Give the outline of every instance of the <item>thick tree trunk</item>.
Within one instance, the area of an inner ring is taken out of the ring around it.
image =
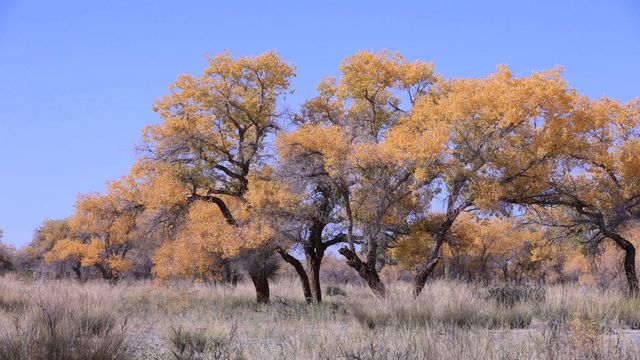
[[[423,289],[426,282],[435,268],[439,262],[440,258],[437,256],[434,258],[432,258],[418,269],[414,281],[414,296],[418,297]]]
[[[358,272],[359,275],[366,281],[368,285],[375,294],[382,297],[386,295],[386,289],[379,276],[374,264],[370,264],[362,262],[356,253],[345,247],[339,249],[339,253],[345,257],[348,265]]]
[[[446,229],[442,229],[437,233],[435,237],[435,241],[430,251],[426,262],[424,263],[417,269],[416,274],[414,281],[414,296],[418,297],[423,289],[426,282],[439,262],[440,260],[440,251],[441,247],[444,242],[445,238],[445,233],[451,225],[449,223]]]
[[[629,293],[632,296],[639,296],[639,287],[638,280],[635,267],[635,260],[636,250],[634,245],[629,241],[625,239],[620,235],[616,233],[613,233],[608,235],[615,243],[620,249],[624,251],[624,267],[625,275],[627,280]]]
[[[321,259],[313,257],[307,257],[307,268],[309,272],[310,276],[310,289],[315,302],[319,303],[322,302],[322,291],[320,281],[320,275]]]
[[[268,279],[266,276],[259,274],[261,275],[252,275],[250,276],[255,288],[256,292],[256,299],[258,303],[267,304],[270,300],[270,295]]]
[[[288,263],[293,266],[299,276],[303,292],[304,297],[306,302],[309,303],[313,302],[312,288],[310,284],[309,278],[301,262],[297,259],[283,250],[278,250],[279,255]]]
[[[447,213],[445,221],[440,225],[435,233],[435,241],[431,249],[425,262],[418,268],[414,282],[414,296],[419,296],[427,280],[434,270],[440,259],[440,250],[445,240],[446,235],[458,216],[466,207],[470,205],[470,201],[466,202],[457,208],[453,208],[456,196],[451,195],[447,207]]]

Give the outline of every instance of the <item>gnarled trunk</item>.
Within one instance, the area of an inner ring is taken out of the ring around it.
[[[257,248],[259,249],[243,250],[239,256],[242,260],[242,265],[253,282],[256,292],[256,298],[258,303],[269,303],[269,288],[268,279],[272,277],[277,271],[278,267],[278,263],[276,260],[272,249],[266,248]]]
[[[339,253],[345,257],[348,265],[358,272],[359,275],[363,278],[374,293],[378,296],[385,296],[386,292],[386,288],[382,282],[376,269],[375,268],[375,264],[371,264],[362,262],[356,253],[345,247],[339,249]]]
[[[309,278],[301,262],[297,259],[283,250],[278,250],[279,255],[288,263],[293,266],[299,276],[303,292],[304,297],[306,302],[309,303],[313,302],[312,289],[310,283]]]
[[[426,282],[439,262],[441,256],[439,256],[441,247],[444,242],[445,238],[445,233],[451,225],[449,223],[447,229],[441,228],[435,237],[435,241],[430,251],[426,262],[422,266],[417,269],[415,278],[414,283],[414,296],[418,297],[423,289]]]
[[[250,275],[252,281],[254,285],[256,292],[256,299],[258,303],[267,304],[270,300],[270,293],[268,280],[267,276],[260,274]]]
[[[320,275],[321,259],[314,257],[307,256],[307,268],[309,272],[310,276],[309,283],[310,281],[310,290],[314,300],[319,304],[322,300],[322,293],[320,281]]]
[[[616,233],[607,234],[615,243],[620,249],[624,251],[624,267],[625,275],[627,280],[629,293],[632,296],[639,296],[639,287],[638,280],[636,272],[635,264],[635,260],[636,250],[634,245],[629,241],[624,238],[620,235]]]
[[[421,267],[417,270],[416,275],[414,281],[414,296],[418,296],[422,291],[427,280],[439,262],[440,259],[437,255],[433,258],[432,258]]]
[[[414,282],[414,296],[419,296],[427,280],[440,260],[440,250],[446,238],[447,233],[454,223],[458,216],[465,208],[471,204],[469,200],[456,208],[453,207],[457,196],[457,190],[454,189],[455,194],[450,195],[446,217],[445,221],[439,225],[435,234],[435,241],[428,255],[428,257],[421,267],[417,270]]]

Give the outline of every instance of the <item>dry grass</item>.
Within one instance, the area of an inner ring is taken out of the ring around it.
[[[0,279],[0,359],[334,359],[579,359],[640,358],[639,337],[634,329],[640,324],[640,300],[626,299],[622,293],[572,285],[564,287],[555,286],[542,289],[499,289],[461,282],[437,281],[429,284],[418,299],[412,298],[409,285],[401,283],[391,284],[389,297],[382,299],[373,298],[367,289],[359,286],[337,286],[321,305],[307,305],[303,301],[296,281],[281,280],[272,286],[273,299],[270,305],[255,305],[253,290],[249,283],[233,287],[183,283],[167,286],[146,282],[112,285],[101,282],[78,283],[71,281],[32,282],[5,277]]]

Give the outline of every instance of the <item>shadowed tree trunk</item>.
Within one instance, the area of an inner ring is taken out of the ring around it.
[[[79,261],[72,266],[72,270],[74,271],[77,280],[81,280],[81,264]]]
[[[634,245],[629,241],[624,238],[620,235],[616,233],[610,233],[606,235],[612,239],[617,246],[624,252],[624,266],[625,276],[627,281],[629,294],[632,296],[637,297],[639,294],[639,287],[638,280],[636,272],[635,264],[636,250]]]
[[[379,276],[374,263],[368,262],[362,262],[356,253],[345,247],[339,249],[339,253],[345,257],[348,265],[358,272],[359,275],[365,280],[367,284],[376,295],[383,297],[386,293],[386,289]]]
[[[270,293],[268,279],[266,275],[260,274],[256,274],[252,275],[250,274],[251,279],[254,285],[256,292],[256,299],[258,303],[267,304],[270,300]]]
[[[301,285],[303,290],[303,294],[306,302],[309,303],[313,302],[312,290],[310,285],[309,278],[301,262],[297,259],[283,250],[281,248],[278,252],[282,259],[294,267],[300,279]]]
[[[268,280],[276,274],[279,266],[277,261],[273,253],[273,249],[266,247],[255,249],[246,249],[241,251],[238,257],[241,259],[241,264],[251,279],[256,291],[256,298],[258,303],[269,303],[270,296]]]
[[[231,263],[228,259],[221,258],[218,260],[221,264],[222,274],[222,279],[223,283],[233,285],[231,286],[236,286],[239,280],[239,275],[233,267]]]
[[[446,238],[446,234],[453,224],[454,221],[457,216],[457,213],[455,217],[448,216],[447,220],[440,225],[435,234],[435,241],[430,251],[426,261],[417,269],[414,284],[414,296],[418,297],[423,289],[426,282],[439,262],[440,260],[440,250]]]
[[[321,262],[322,258],[313,257],[307,256],[307,268],[310,274],[310,290],[316,303],[320,303],[322,300],[322,293],[320,281],[320,272]]]
[[[283,260],[293,266],[299,276],[305,299],[309,304],[313,302],[320,303],[322,300],[322,291],[320,279],[321,264],[326,250],[331,246],[345,241],[346,237],[344,234],[338,234],[332,239],[325,242],[322,241],[322,232],[326,224],[318,222],[311,228],[310,236],[304,247],[306,262],[306,269],[299,260],[282,249],[277,250]]]
[[[447,234],[461,212],[466,208],[471,205],[472,201],[468,199],[456,207],[456,202],[466,179],[467,178],[457,179],[451,190],[447,205],[446,219],[436,228],[434,235],[435,241],[430,250],[426,261],[417,269],[414,284],[414,296],[419,296],[427,280],[430,276],[440,260],[440,250],[446,239]]]

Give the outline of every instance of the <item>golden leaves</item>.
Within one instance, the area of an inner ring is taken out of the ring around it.
[[[280,156],[285,159],[296,158],[302,161],[307,157],[320,156],[325,167],[329,174],[334,176],[343,173],[348,165],[349,159],[351,152],[351,141],[344,132],[342,128],[334,125],[326,127],[313,124],[304,124],[295,131],[279,135],[276,144]]]
[[[640,99],[624,105],[611,99],[592,100],[575,92],[561,77],[561,68],[516,77],[506,65],[485,77],[446,80],[434,73],[434,65],[419,61],[409,62],[398,53],[382,52],[361,51],[343,60],[338,78],[327,77],[319,83],[317,96],[306,101],[294,120],[296,130],[279,132],[275,144],[282,162],[310,172],[296,176],[322,177],[343,191],[338,207],[354,204],[356,226],[406,224],[408,216],[418,216],[411,233],[393,253],[407,263],[417,262],[433,239],[428,229],[438,216],[433,214],[425,216],[435,195],[448,196],[456,189],[456,201],[471,204],[485,214],[497,212],[502,200],[516,201],[548,193],[557,187],[597,207],[610,209],[640,193],[640,143],[637,130],[640,123]],[[280,214],[303,203],[304,194],[295,193],[263,162],[267,137],[279,127],[278,101],[288,93],[294,68],[272,52],[253,57],[234,58],[227,52],[208,59],[208,64],[200,76],[181,75],[171,86],[169,94],[157,101],[154,108],[162,122],[144,129],[145,154],[126,177],[109,184],[106,193],[81,195],[70,223],[72,231],[83,236],[84,243],[68,235],[47,255],[48,259],[79,258],[84,265],[102,263],[118,272],[128,267],[126,260],[112,249],[138,240],[139,211],[150,217],[170,208],[180,214],[169,240],[156,252],[156,273],[163,278],[175,273],[211,277],[216,268],[216,260],[236,256],[244,249],[271,245],[279,235],[276,229]],[[481,220],[462,215],[450,231],[455,240],[446,244],[446,255],[463,253],[476,258],[489,247],[497,253],[511,254],[526,241],[532,246],[523,262],[534,263],[553,257],[553,251],[541,246],[539,233],[514,230],[514,224],[503,219]],[[230,214],[222,214],[222,202]]]
[[[60,261],[64,260],[68,258],[74,258],[79,259],[83,257],[86,250],[86,246],[77,241],[69,239],[65,239],[58,241],[50,251],[46,253],[44,258],[47,262],[51,263],[56,261]]]

